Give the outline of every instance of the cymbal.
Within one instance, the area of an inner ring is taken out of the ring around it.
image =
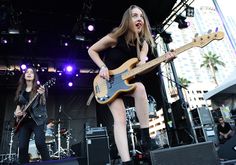
[[[54,141],[55,139],[55,137],[53,136],[45,136],[46,140],[46,143],[50,143]]]

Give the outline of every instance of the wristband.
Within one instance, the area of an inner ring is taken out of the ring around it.
[[[100,70],[108,67],[106,65],[102,65],[100,68]]]

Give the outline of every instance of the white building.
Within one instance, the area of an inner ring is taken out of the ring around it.
[[[168,45],[170,49],[175,49],[193,41],[195,34],[198,33],[198,38],[203,35],[207,35],[208,30],[213,30],[209,35],[217,31],[216,30],[224,32],[224,38],[221,40],[217,40],[213,41],[204,47],[202,48],[192,48],[178,55],[178,56],[174,61],[174,63],[178,77],[186,78],[188,80],[192,82],[188,87],[185,93],[184,92],[186,101],[189,103],[191,109],[203,106],[207,106],[211,109],[210,101],[203,100],[203,94],[210,90],[214,89],[216,87],[211,76],[209,72],[206,68],[200,67],[203,61],[203,55],[208,53],[210,51],[221,57],[218,59],[225,63],[225,67],[221,66],[218,67],[218,71],[216,75],[219,84],[223,83],[226,79],[236,68],[236,54],[231,42],[228,37],[228,33],[226,34],[225,28],[212,0],[197,0],[190,6],[194,7],[195,12],[194,17],[187,17],[185,21],[189,22],[189,27],[185,29],[178,29],[178,23],[174,22],[165,30],[171,34],[173,41]],[[169,79],[174,80],[171,72],[170,66],[166,64],[162,64],[163,78],[165,85],[169,101],[172,102],[176,100],[176,98],[171,98],[169,91],[173,84]],[[162,118],[159,118],[154,121],[150,121],[150,132],[154,137],[154,131],[165,128],[164,122],[158,121]],[[225,17],[227,22],[231,29],[236,29],[236,18],[228,15]],[[166,51],[166,47],[159,41],[157,41],[159,54],[162,55]],[[163,113],[158,111],[158,114],[162,115],[163,121]],[[233,31],[235,39],[236,34],[235,30]],[[223,13],[226,10],[222,10]],[[154,128],[153,125],[157,125]],[[160,40],[161,38],[156,39]]]

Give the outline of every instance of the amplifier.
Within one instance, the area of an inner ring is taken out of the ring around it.
[[[87,160],[87,164],[90,165],[110,165],[110,155],[109,138],[107,132],[106,127],[97,127],[93,128],[88,128],[86,131],[86,144]]]
[[[106,127],[90,127],[92,128],[89,127],[87,128],[86,129],[86,138],[98,137],[107,136],[108,136]]]

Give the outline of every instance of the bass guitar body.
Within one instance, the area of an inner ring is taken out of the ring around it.
[[[135,84],[129,84],[129,80],[132,78],[125,79],[123,76],[124,74],[129,72],[138,62],[138,58],[134,58],[127,61],[118,68],[114,70],[110,70],[109,72],[110,78],[111,79],[107,80],[103,78],[98,75],[95,78],[93,84],[95,95],[96,100],[101,104],[106,104],[112,102],[119,94],[123,92],[127,92],[131,91],[135,89]]]

